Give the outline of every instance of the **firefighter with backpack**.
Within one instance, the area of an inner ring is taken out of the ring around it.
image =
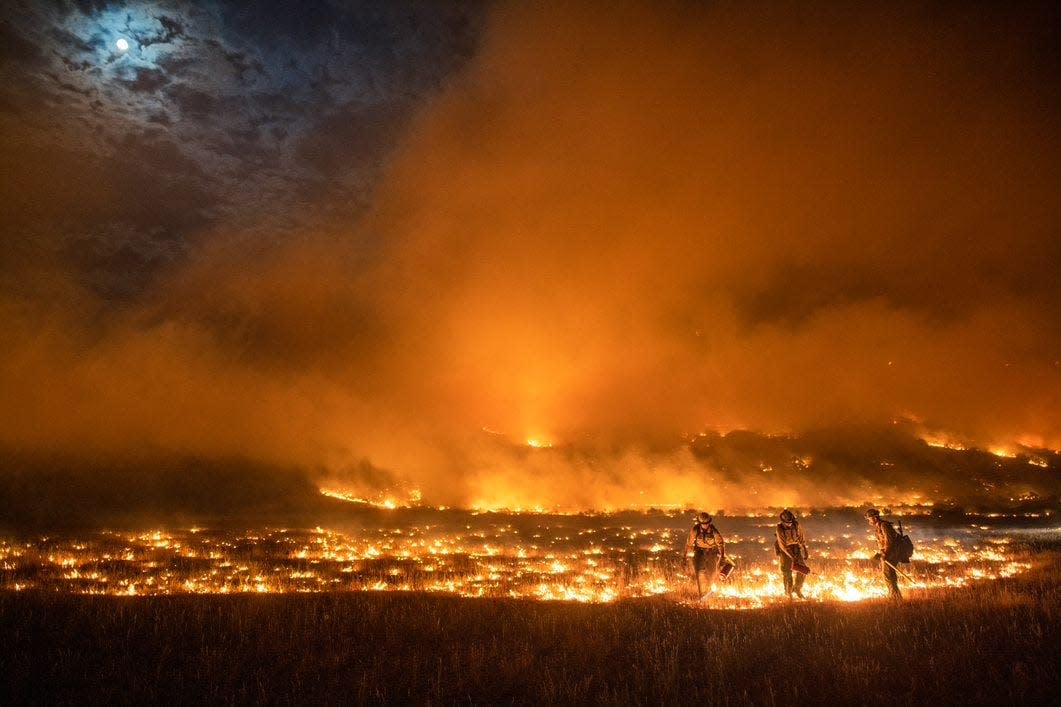
[[[897,582],[897,569],[896,565],[900,562],[909,562],[912,547],[907,536],[898,534],[891,522],[881,519],[879,511],[875,508],[871,508],[865,512],[868,523],[874,528],[879,550],[873,558],[880,563],[883,575],[888,586],[890,598],[897,601],[902,599]]]
[[[692,569],[696,578],[699,601],[712,593],[715,576],[718,571],[720,561],[726,560],[724,539],[713,523],[711,515],[706,512],[699,512],[689,533],[685,549],[685,558],[692,557]],[[702,575],[706,576],[706,581],[702,580]]]

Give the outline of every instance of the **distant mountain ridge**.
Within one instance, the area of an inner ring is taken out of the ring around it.
[[[657,452],[661,457],[686,451],[702,469],[704,483],[730,489],[718,509],[731,510],[777,506],[778,490],[794,489],[812,505],[907,504],[980,511],[1014,509],[1055,512],[1061,505],[1061,455],[1054,451],[1027,449],[1009,458],[978,449],[953,449],[931,446],[906,429],[852,429],[816,431],[790,436],[740,431],[703,433],[674,442],[674,449]],[[321,495],[321,479],[344,479],[381,494],[395,491],[399,476],[363,461],[346,469],[324,471],[318,468],[283,467],[245,458],[216,459],[190,456],[148,457],[103,462],[9,451],[0,454],[0,530],[146,523],[179,524],[212,523],[290,525],[315,525],[329,518],[349,516],[358,506]],[[611,461],[607,454],[566,445],[543,452],[568,461],[591,459],[608,474]],[[416,505],[427,508],[438,505],[427,486]]]

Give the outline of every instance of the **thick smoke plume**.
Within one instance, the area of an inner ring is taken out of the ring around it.
[[[791,434],[828,427],[912,424],[949,432],[970,444],[1061,448],[1061,285],[1061,220],[1056,62],[1039,11],[831,5],[811,9],[767,4],[631,3],[599,13],[580,3],[531,3],[495,8],[476,56],[421,108],[388,160],[367,211],[352,215],[333,203],[316,204],[295,234],[266,246],[223,224],[190,251],[186,263],[119,308],[97,298],[66,255],[24,257],[3,270],[0,443],[25,452],[48,450],[100,459],[181,455],[248,459],[305,470],[349,487],[416,488],[439,503],[580,506],[702,502],[720,484],[734,494],[746,470],[721,470],[681,444],[699,431],[743,429]],[[811,473],[807,482],[778,478],[769,503],[819,503]],[[63,186],[64,208],[116,198]],[[874,493],[862,480],[836,496],[853,503]],[[529,440],[578,453],[531,453]]]

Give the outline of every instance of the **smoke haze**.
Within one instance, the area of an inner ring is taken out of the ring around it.
[[[21,454],[64,454],[89,461],[187,457],[249,460],[265,469],[299,469],[321,483],[360,489],[416,489],[439,504],[589,507],[671,503],[725,507],[758,469],[722,468],[684,443],[698,432],[742,429],[792,436],[823,428],[908,426],[946,432],[966,445],[1061,448],[1061,226],[1056,17],[1032,4],[1014,9],[901,4],[884,7],[623,3],[604,14],[579,3],[499,4],[486,14],[474,52],[404,115],[373,113],[372,185],[354,168],[363,149],[340,151],[327,163],[335,184],[306,190],[280,214],[222,208],[203,164],[174,176],[182,158],[150,143],[132,176],[115,177],[107,159],[91,159],[9,109],[5,118],[3,200],[8,255],[1,264],[0,444]],[[764,505],[825,503],[815,472],[774,480]],[[859,473],[832,497],[857,504],[883,489],[900,495],[918,485]],[[148,236],[136,194],[143,183],[145,204],[165,204],[167,225],[195,236],[163,242]],[[91,241],[53,230],[79,217],[95,224]]]

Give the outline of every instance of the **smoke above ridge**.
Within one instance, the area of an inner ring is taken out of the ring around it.
[[[713,467],[678,447],[699,431],[743,429],[790,434],[845,425],[887,426],[898,420],[948,432],[969,444],[1061,448],[1061,292],[1055,272],[1061,262],[1056,25],[1035,5],[1009,9],[898,5],[881,8],[623,3],[606,14],[572,3],[493,6],[473,55],[421,101],[393,143],[365,204],[347,205],[333,188],[310,194],[279,221],[216,220],[131,299],[116,304],[84,277],[92,269],[64,248],[14,249],[1,272],[0,445],[101,459],[192,454],[314,469],[325,480],[394,488],[414,486],[445,503],[466,504],[506,495],[505,504],[546,504],[578,497],[580,506],[694,502]],[[79,171],[76,153],[51,155],[78,178],[35,187],[71,214],[136,197],[127,188]],[[528,442],[582,450],[577,454],[529,453]],[[33,230],[24,210],[8,229]],[[809,503],[810,488],[780,498]],[[125,232],[110,245],[136,248]],[[188,185],[179,198],[195,200],[198,186]]]

